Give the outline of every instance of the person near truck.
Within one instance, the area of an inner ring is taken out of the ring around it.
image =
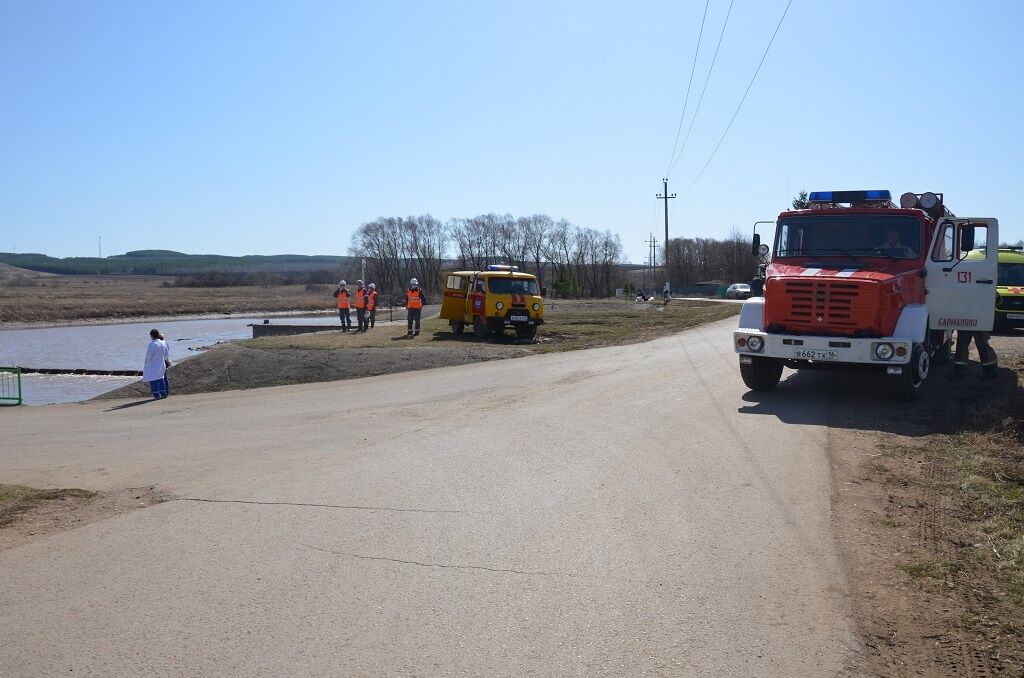
[[[953,371],[949,379],[958,380],[965,378],[969,359],[970,343],[973,337],[977,348],[982,368],[982,379],[988,380],[998,378],[997,355],[990,345],[990,332],[957,330],[957,335]]]
[[[407,325],[407,336],[411,337],[420,334],[420,327],[422,307],[428,303],[426,298],[415,277],[410,280],[409,288],[406,293]]]
[[[346,281],[340,280],[337,288],[334,292],[334,296],[337,300],[337,305],[341,324],[343,332],[348,332],[351,326],[351,321],[349,311],[351,304],[351,294],[347,288]]]
[[[375,324],[375,320],[377,304],[377,295],[375,283],[371,283],[368,285],[367,306],[369,328],[373,328]]]
[[[368,323],[366,314],[367,302],[367,291],[362,280],[357,280],[357,289],[354,296],[354,305],[356,310],[358,327],[357,332],[365,332],[368,328]]]
[[[158,329],[151,329],[150,334],[151,340],[148,346],[144,361],[142,380],[148,382],[154,400],[166,398],[169,394],[169,384],[166,377],[166,373],[170,364],[169,355],[169,349]]]

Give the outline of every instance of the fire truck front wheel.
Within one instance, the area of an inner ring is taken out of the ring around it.
[[[452,321],[451,325],[454,336],[459,336],[463,335],[465,328],[465,322],[461,321]]]
[[[783,365],[781,360],[770,358],[753,356],[750,363],[740,363],[740,372],[745,385],[753,391],[768,391],[776,387],[782,375]]]
[[[918,399],[922,392],[930,371],[931,359],[926,349],[919,344],[914,346],[910,362],[904,366],[900,374],[886,374],[890,394],[895,400],[910,401]]]

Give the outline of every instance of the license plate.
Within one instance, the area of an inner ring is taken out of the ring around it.
[[[839,355],[837,351],[830,351],[803,349],[796,349],[794,352],[794,358],[814,360],[835,361],[839,359]]]
[[[515,322],[528,322],[529,318],[528,316],[518,316],[512,315],[514,316],[510,316],[510,321]]]
[[[1008,314],[1006,315],[1007,319],[1016,320],[1024,320],[1024,314]]]

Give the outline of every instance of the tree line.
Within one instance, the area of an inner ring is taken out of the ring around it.
[[[410,277],[416,277],[429,289],[439,284],[442,270],[457,269],[481,270],[492,264],[514,265],[537,276],[541,287],[546,287],[549,295],[565,297],[611,297],[620,278],[623,249],[619,234],[575,225],[564,219],[556,220],[545,214],[521,217],[494,213],[467,218],[455,218],[442,222],[429,214],[409,217],[383,217],[361,225],[353,235],[349,255],[366,260],[367,275],[384,292],[397,292],[404,289]]]
[[[668,273],[674,287],[689,286],[702,282],[719,281],[727,283],[740,282],[748,282],[756,272],[756,263],[752,255],[750,238],[733,228],[728,238],[721,240],[710,238],[683,238],[669,239],[667,251],[668,255]]]

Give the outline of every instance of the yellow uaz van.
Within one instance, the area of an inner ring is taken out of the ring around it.
[[[508,326],[514,329],[518,339],[534,339],[538,325],[543,324],[543,301],[536,277],[530,274],[518,272],[517,267],[492,265],[483,271],[456,271],[443,275],[443,294],[440,318],[448,320],[455,335],[462,335],[467,325],[471,325],[475,335],[481,338],[501,335]]]

